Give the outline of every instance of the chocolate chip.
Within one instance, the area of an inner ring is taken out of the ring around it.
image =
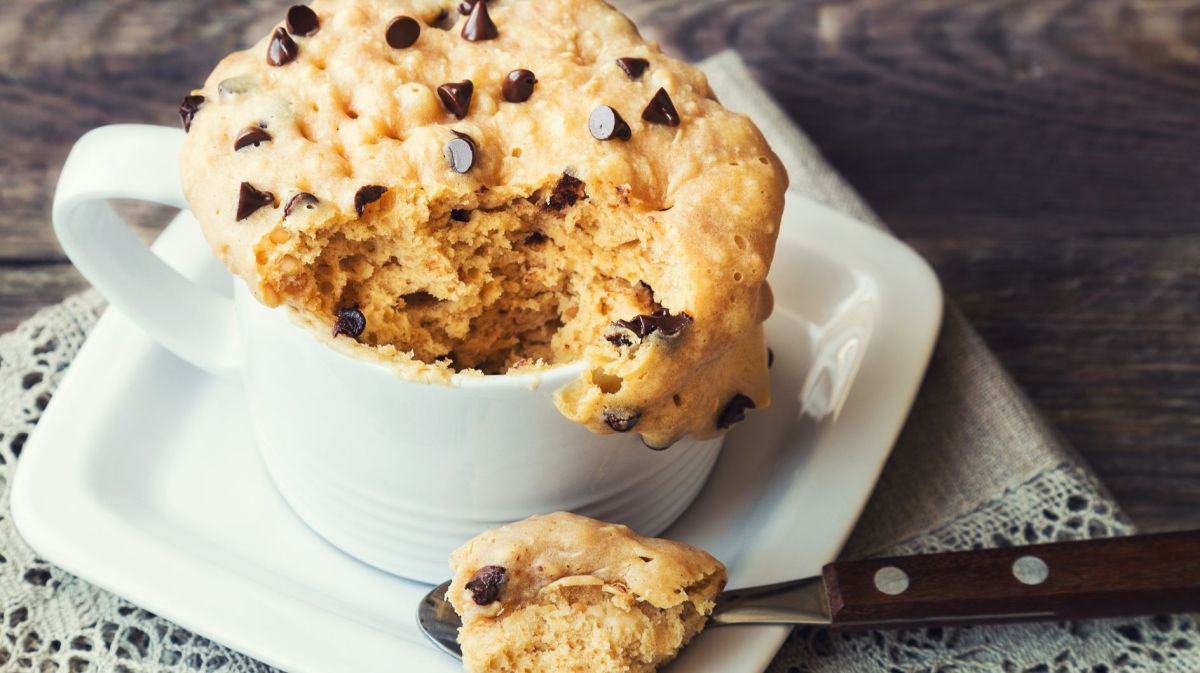
[[[642,113],[642,118],[648,122],[675,127],[680,124],[680,117],[669,96],[664,88],[660,88],[653,97]]]
[[[195,116],[205,101],[205,97],[201,95],[189,95],[184,97],[179,106],[179,113],[183,128],[186,132],[190,131],[190,127]]]
[[[444,155],[453,170],[464,175],[475,165],[476,146],[473,140],[465,134],[454,131],[455,137],[449,140],[444,147]]]
[[[234,150],[237,151],[252,145],[257,146],[259,143],[272,141],[272,137],[268,132],[257,126],[252,126],[246,128],[240,132],[234,143]]]
[[[286,16],[286,27],[291,34],[300,37],[309,37],[317,33],[319,29],[319,20],[315,12],[306,5],[301,4],[290,7]]]
[[[451,20],[450,13],[444,8],[442,8],[432,21],[427,22],[429,26],[441,30],[448,30],[452,27],[455,21]]]
[[[444,83],[437,87],[437,94],[444,107],[458,119],[462,119],[468,114],[473,92],[473,83],[469,80],[455,83]]]
[[[487,605],[496,601],[506,581],[507,573],[504,567],[496,565],[487,565],[477,570],[464,587],[471,592],[473,601],[479,605]]]
[[[477,1],[471,9],[460,35],[468,41],[481,41],[494,39],[498,37],[499,33],[489,14],[486,1]]]
[[[465,223],[470,221],[470,211],[463,209],[452,209],[450,212],[450,219],[456,221]]]
[[[623,410],[611,409],[606,409],[603,413],[603,420],[613,430],[620,433],[627,432],[635,427],[640,418],[640,414]]]
[[[368,185],[360,188],[356,193],[354,199],[354,204],[357,214],[361,217],[365,210],[366,206],[378,200],[388,191],[386,187],[378,185]]]
[[[685,329],[691,325],[693,319],[689,314],[682,312],[675,316],[671,316],[669,310],[664,308],[656,311],[651,316],[656,320],[655,327],[658,333],[667,337],[673,337],[678,335]]]
[[[583,181],[565,172],[554,187],[552,192],[543,205],[544,209],[556,211],[560,211],[567,207],[575,205],[577,201],[587,198]]]
[[[606,330],[605,339],[616,345],[633,345],[624,330],[631,332],[640,339],[644,339],[652,334],[657,333],[664,338],[673,338],[677,336],[693,322],[693,318],[685,312],[672,316],[668,309],[660,309],[649,315],[641,315],[629,320],[617,320],[609,327],[617,329]]]
[[[624,57],[616,59],[616,64],[624,71],[631,80],[639,79],[648,67],[650,62],[647,59],[634,57]]]
[[[332,336],[346,335],[356,339],[362,334],[366,326],[366,318],[357,305],[352,307],[338,309],[336,313],[336,319],[333,327]]]
[[[275,29],[268,47],[267,62],[273,66],[283,66],[295,60],[299,53],[299,47],[284,28],[280,27]]]
[[[728,428],[733,425],[744,420],[746,410],[755,408],[755,404],[752,399],[740,393],[738,393],[727,403],[718,416],[717,421],[717,427],[723,429]]]
[[[533,72],[526,69],[517,69],[508,73],[502,85],[502,93],[505,100],[514,103],[526,102],[531,96],[537,80]]]
[[[604,338],[615,346],[630,346],[634,343],[623,330],[615,330],[611,326],[607,329],[606,329],[603,335]]]
[[[524,240],[525,245],[537,246],[545,242],[547,238],[542,232],[531,232]]]
[[[768,359],[768,368],[772,367],[774,359],[774,354],[772,349],[768,347],[767,351]]]
[[[304,207],[308,209],[314,208],[319,202],[318,198],[311,193],[303,192],[298,192],[287,201],[284,208],[284,218],[290,217],[297,208]]]
[[[237,221],[242,221],[261,208],[267,206],[274,204],[274,196],[271,192],[260,191],[247,182],[242,182],[240,186],[236,217]]]
[[[420,34],[420,24],[412,17],[402,15],[394,18],[389,22],[385,32],[385,38],[388,45],[395,49],[402,49],[412,46],[417,40]]]
[[[462,0],[458,6],[457,10],[462,15],[469,15],[472,11],[475,5],[480,0]]]
[[[594,138],[601,140],[609,140],[615,138],[623,140],[629,140],[631,136],[631,129],[618,112],[609,106],[601,105],[591,113],[588,123],[589,129]]]

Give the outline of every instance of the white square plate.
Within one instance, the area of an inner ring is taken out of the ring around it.
[[[416,627],[415,608],[427,587],[378,571],[335,550],[303,524],[276,493],[257,455],[240,386],[196,370],[158,347],[114,309],[108,309],[71,367],[25,449],[13,484],[12,507],[18,530],[40,555],[68,571],[211,639],[286,670],[320,673],[410,670],[431,673],[461,671],[457,663],[429,646]],[[941,317],[941,291],[928,265],[898,240],[797,195],[790,195],[771,279],[777,306],[767,328],[774,354],[774,404],[732,432],[704,492],[667,535],[706,548],[730,566],[731,588],[814,575],[838,554],[872,489],[911,404],[931,352]],[[713,628],[701,635],[669,670],[676,672],[757,673],[765,668],[789,631],[785,626]],[[182,215],[160,237],[155,251],[184,274],[229,289],[230,279],[209,254],[190,215]]]

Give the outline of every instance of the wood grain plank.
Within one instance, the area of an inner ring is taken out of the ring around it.
[[[1200,479],[1200,417],[1195,414],[1200,394],[1200,314],[1195,303],[1200,293],[1200,238],[1176,237],[1101,240],[1048,238],[1007,241],[970,240],[970,255],[965,255],[959,241],[922,239],[912,242],[946,279],[953,279],[952,294],[998,356],[1050,420],[1085,455],[1138,523],[1156,530],[1196,529]]]
[[[196,3],[129,0],[118,1],[23,0],[0,3],[0,105],[5,152],[0,153],[0,203],[4,206],[0,221],[0,259],[31,260],[63,259],[47,223],[54,185],[61,165],[74,140],[90,129],[103,124],[133,122],[178,125],[178,101],[200,82],[224,54],[257,39],[290,3],[282,2],[243,3],[228,0]]]
[[[0,333],[8,332],[44,306],[58,302],[70,295],[86,289],[90,286],[68,262],[35,263],[0,264]]]

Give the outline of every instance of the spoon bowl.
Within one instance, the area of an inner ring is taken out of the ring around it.
[[[450,585],[450,581],[446,581],[432,589],[421,601],[418,607],[418,623],[422,631],[437,648],[458,659],[462,658],[461,648],[457,640],[457,634],[462,622],[453,607],[446,598],[446,593]]]

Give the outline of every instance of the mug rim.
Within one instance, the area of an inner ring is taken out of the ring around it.
[[[501,387],[520,383],[522,387],[535,388],[544,384],[555,385],[565,383],[583,373],[586,363],[582,360],[575,360],[567,363],[556,364],[537,371],[508,374],[495,374],[467,375],[457,372],[451,376],[451,384],[457,387]]]
[[[261,303],[245,285],[244,280],[234,276],[239,282],[235,283],[235,301],[246,302],[268,314],[274,314],[278,311],[296,328],[304,332],[321,351],[344,359],[345,363],[365,366],[390,376],[401,382],[419,385],[446,385],[453,388],[494,389],[514,388],[532,390],[544,385],[561,386],[581,375],[585,371],[586,361],[580,360],[551,365],[535,371],[498,374],[468,374],[455,371],[445,383],[414,380],[397,373],[396,369],[381,359],[360,358],[322,341],[295,309],[287,305],[271,308]]]

